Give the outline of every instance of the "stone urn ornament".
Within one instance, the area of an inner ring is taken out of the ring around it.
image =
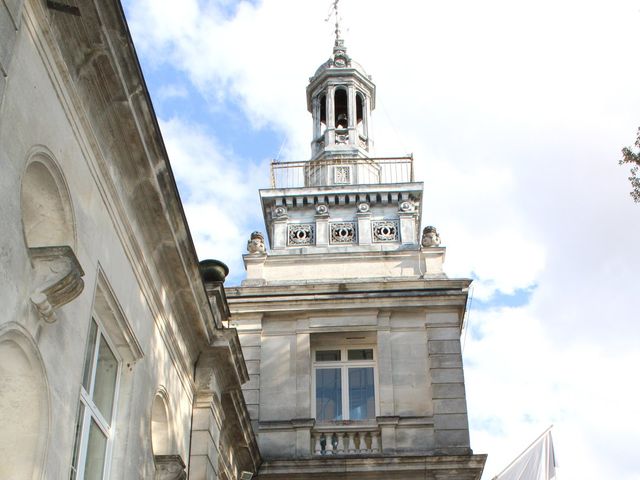
[[[251,234],[250,240],[247,243],[247,250],[250,255],[262,255],[266,254],[266,249],[263,234],[260,232],[256,231]]]
[[[441,242],[439,234],[434,226],[428,226],[423,229],[421,243],[422,247],[435,247],[439,246]]]
[[[226,277],[229,273],[229,269],[226,264],[218,260],[212,259],[208,259],[200,262],[199,264],[202,277],[205,283],[210,282],[224,282]]]

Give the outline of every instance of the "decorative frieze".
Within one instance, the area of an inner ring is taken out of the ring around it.
[[[367,213],[370,211],[370,207],[369,203],[363,202],[362,202],[358,204],[358,213]]]
[[[288,224],[288,246],[299,246],[314,245],[314,226],[310,224]]]
[[[405,201],[400,202],[399,207],[400,212],[413,212],[415,209],[414,203],[410,201],[405,200]]]
[[[372,224],[373,241],[377,243],[394,242],[399,241],[398,226],[398,221],[373,221]]]
[[[330,223],[330,242],[333,244],[348,244],[355,243],[356,239],[356,226],[354,222],[343,222],[339,223]]]
[[[273,218],[276,219],[283,219],[287,217],[287,207],[282,205],[278,205],[280,206],[275,206],[273,210]]]
[[[324,216],[324,215],[328,215],[329,211],[329,209],[327,205],[325,204],[320,204],[316,205],[316,214]]]

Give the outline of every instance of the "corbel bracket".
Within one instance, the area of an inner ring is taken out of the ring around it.
[[[45,321],[51,323],[56,320],[55,311],[79,296],[83,289],[84,285],[82,277],[84,273],[71,247],[67,246],[53,246],[49,247],[39,247],[29,248],[29,253],[35,273],[34,283],[36,287],[30,297],[30,301],[34,304],[40,315]]]
[[[154,458],[156,470],[155,479],[158,480],[186,480],[187,475],[185,470],[186,466],[180,455],[155,455]]]

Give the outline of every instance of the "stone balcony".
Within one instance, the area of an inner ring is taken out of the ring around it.
[[[364,424],[349,425],[331,424],[329,425],[316,425],[311,432],[312,448],[312,454],[316,456],[345,455],[373,455],[382,453],[381,434],[377,424]]]

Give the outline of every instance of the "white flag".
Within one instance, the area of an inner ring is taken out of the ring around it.
[[[556,463],[550,427],[504,470],[499,474],[492,480],[553,480],[556,476]]]

